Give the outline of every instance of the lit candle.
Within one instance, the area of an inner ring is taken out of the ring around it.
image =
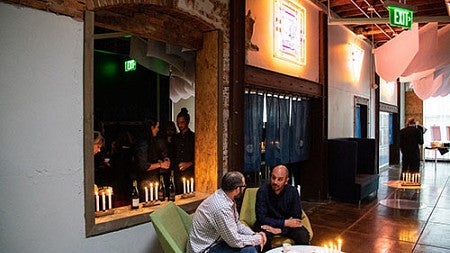
[[[184,177],[182,178],[183,184],[183,194],[186,194],[186,178]]]
[[[418,174],[418,182],[420,183],[421,182],[420,179],[420,174]]]
[[[145,193],[145,202],[148,202],[148,188],[146,187],[144,187]]]
[[[187,193],[190,193],[190,185],[188,181],[187,184]]]
[[[112,187],[108,187],[108,205],[109,209],[112,209]]]
[[[150,201],[153,201],[153,183],[150,183]]]
[[[339,239],[337,240],[338,244],[338,251],[341,252],[342,250],[342,239]]]
[[[103,190],[102,195],[102,207],[103,209],[101,210],[106,210],[106,202],[105,193]]]
[[[96,209],[94,210],[99,211],[99,196],[97,190],[95,193],[96,208]]]
[[[157,201],[158,197],[158,188],[159,184],[157,181],[155,184],[155,198]]]
[[[402,181],[405,181],[405,173],[403,171],[402,176]]]
[[[191,181],[191,192],[194,192],[194,180],[192,177],[190,181]]]

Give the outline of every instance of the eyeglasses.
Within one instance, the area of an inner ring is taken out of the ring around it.
[[[246,185],[240,185],[242,186],[237,186],[237,188],[246,188]]]

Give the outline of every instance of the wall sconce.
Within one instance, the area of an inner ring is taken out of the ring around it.
[[[349,65],[354,82],[355,81],[359,81],[362,67],[362,64],[364,56],[364,50],[363,50],[358,46],[352,43],[349,43],[350,53],[349,61]]]

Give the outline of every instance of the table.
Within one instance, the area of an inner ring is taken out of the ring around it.
[[[288,252],[295,253],[320,253],[324,252],[324,248],[323,247],[308,245],[292,245],[291,248],[292,249]],[[281,246],[282,247],[275,248],[268,251],[265,253],[284,253],[283,251],[283,247]]]
[[[418,195],[418,199],[416,200],[404,199],[398,198],[397,194],[399,190],[405,191],[406,190],[413,190],[420,191],[423,187],[422,185],[418,186],[408,186],[402,185],[402,181],[400,180],[393,180],[389,181],[384,183],[384,184],[391,188],[394,188],[394,198],[390,199],[384,199],[380,201],[380,204],[391,208],[408,210],[412,210],[421,209],[426,207],[426,205],[420,203],[420,195]]]
[[[425,147],[425,149],[432,150],[434,150],[434,156],[435,160],[434,158],[435,168],[435,172],[436,174],[437,166],[437,154],[438,150],[441,154],[441,155],[447,153],[449,151],[450,147],[438,147],[433,146],[429,147]]]

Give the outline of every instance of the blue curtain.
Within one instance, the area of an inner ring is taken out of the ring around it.
[[[266,137],[266,154],[265,152],[266,164],[270,168],[276,165],[280,164],[284,164],[289,162],[289,99],[274,97],[276,96],[267,96],[266,100],[267,102],[267,114]]]
[[[355,137],[357,138],[361,138],[362,135],[361,130],[361,115],[360,117],[361,112],[361,108],[362,107],[358,106],[356,108],[356,113],[355,118],[356,116],[355,122],[356,120],[355,131]]]
[[[310,133],[311,133],[310,126],[310,106],[309,101],[303,100],[298,100],[292,99],[292,106],[291,121],[289,141],[290,141],[289,150],[289,162],[296,162],[303,161],[308,159],[310,154],[310,142],[311,138]]]
[[[245,162],[244,173],[252,172],[256,172],[260,170],[261,162],[261,148],[263,125],[263,120],[264,96],[256,94],[245,94],[245,136],[245,146],[244,148],[245,156],[244,158]]]
[[[389,138],[389,143],[391,146],[394,142],[393,135],[393,119],[394,121],[393,116],[393,114],[391,113],[389,113],[389,134],[388,132]]]

